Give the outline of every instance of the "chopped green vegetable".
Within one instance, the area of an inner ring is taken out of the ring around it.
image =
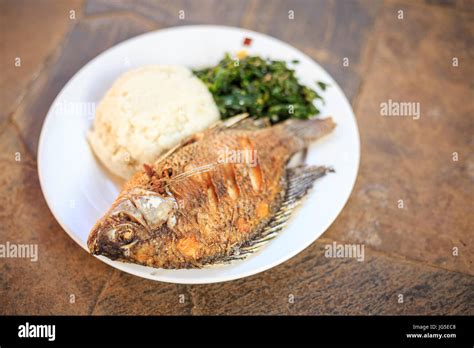
[[[329,85],[330,84],[323,83],[325,82],[318,81],[317,83],[321,90],[324,91],[326,90]]]
[[[287,67],[287,64],[283,61],[264,59],[257,56],[249,56],[239,60],[232,59],[233,58],[228,54],[214,67],[194,71],[197,77],[204,82],[213,96],[223,120],[241,113],[247,113],[256,118],[268,117],[272,123],[277,123],[289,118],[307,119],[320,112],[314,104],[315,99],[324,99],[316,91],[299,83],[295,75],[295,71]],[[324,91],[328,85],[322,82],[316,82],[319,89]]]

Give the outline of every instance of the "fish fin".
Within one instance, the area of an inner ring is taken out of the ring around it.
[[[285,227],[292,214],[302,200],[313,186],[314,182],[325,175],[329,172],[335,172],[332,168],[321,166],[311,166],[302,165],[287,169],[287,188],[285,192],[285,196],[278,210],[270,221],[263,229],[257,238],[246,243],[239,248],[236,253],[225,258],[223,262],[229,262],[234,260],[241,259],[257,251],[269,241],[276,237],[281,230]]]
[[[219,129],[224,129],[236,126],[237,125],[241,122],[247,119],[249,119],[249,114],[247,113],[242,113],[222,121],[215,126]]]
[[[323,119],[315,118],[308,120],[303,120],[291,119],[277,126],[284,128],[293,137],[303,140],[302,145],[303,148],[307,146],[310,143],[317,140],[333,131],[336,126],[336,124],[331,117]]]
[[[206,130],[203,132],[207,135],[233,127],[244,121],[244,120],[251,119],[248,113],[243,113],[231,117],[227,119],[218,121],[213,124]]]
[[[258,119],[250,118],[246,118],[242,120],[231,126],[229,127],[234,129],[249,130],[257,130],[269,127],[271,126],[271,124],[268,118],[262,118]]]

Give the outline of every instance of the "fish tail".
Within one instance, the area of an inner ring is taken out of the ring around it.
[[[293,119],[285,122],[282,126],[284,127],[285,131],[289,132],[292,136],[302,140],[304,144],[303,147],[305,147],[312,142],[317,140],[322,137],[328,134],[334,129],[336,125],[331,117],[323,119],[316,118],[309,120],[297,120]]]

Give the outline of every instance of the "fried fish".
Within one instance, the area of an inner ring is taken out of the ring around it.
[[[300,201],[312,186],[315,180],[325,175],[330,168],[300,165],[289,169],[287,164],[293,154],[306,148],[312,142],[331,132],[335,126],[331,118],[306,120],[289,120],[271,127],[253,124],[251,119],[237,118],[194,135],[161,157],[153,165],[144,165],[144,170],[135,174],[125,185],[110,209],[93,227],[88,238],[88,246],[92,254],[105,256],[111,259],[159,268],[173,269],[196,268],[241,258],[254,251],[277,234],[281,230]]]

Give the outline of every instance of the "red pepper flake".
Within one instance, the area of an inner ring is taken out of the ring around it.
[[[252,42],[252,39],[247,37],[245,39],[244,37],[243,45],[246,46],[250,46]]]

